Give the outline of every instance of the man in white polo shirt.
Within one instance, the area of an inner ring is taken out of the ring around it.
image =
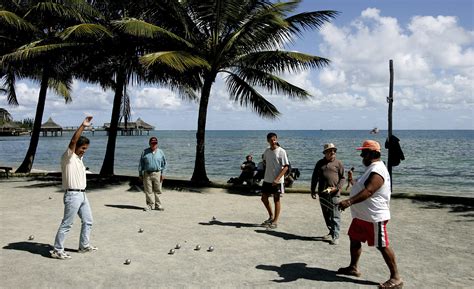
[[[83,130],[91,125],[92,116],[88,116],[75,132],[69,144],[68,148],[61,158],[62,182],[62,187],[65,191],[64,198],[64,216],[55,237],[54,250],[50,251],[52,258],[64,260],[72,257],[64,251],[64,245],[66,234],[70,231],[76,214],[81,218],[82,223],[79,244],[79,253],[85,253],[97,250],[97,248],[91,245],[89,241],[93,220],[90,206],[86,194],[86,169],[82,161],[83,156],[87,150],[90,142],[88,138],[81,136]]]

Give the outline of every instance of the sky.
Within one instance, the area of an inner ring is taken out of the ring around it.
[[[474,129],[474,0],[303,0],[297,12],[324,10],[335,10],[341,12],[334,20],[319,30],[305,33],[288,45],[285,49],[325,57],[332,61],[326,68],[283,75],[284,79],[307,90],[313,96],[307,101],[294,101],[283,95],[270,94],[263,90],[258,90],[282,112],[276,120],[263,119],[249,108],[243,107],[229,100],[224,81],[225,75],[220,74],[212,89],[206,125],[208,130],[318,130],[343,129],[354,130],[378,128],[387,130],[388,124],[389,61],[393,60],[394,76],[393,129]],[[183,100],[173,92],[159,86],[128,86],[128,92],[131,99],[132,121],[139,118],[153,125],[159,130],[195,130],[197,126],[198,103]],[[48,93],[43,123],[50,117],[63,126],[79,125],[85,115],[94,115],[94,126],[100,126],[110,121],[113,98],[113,91],[103,91],[99,86],[75,81],[72,93],[73,101],[69,104],[53,93]],[[0,107],[6,108],[16,120],[34,118],[39,90],[39,85],[23,79],[16,87],[19,104],[16,108],[7,104],[6,97],[0,96]]]

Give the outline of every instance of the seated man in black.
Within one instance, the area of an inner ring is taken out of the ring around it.
[[[246,157],[246,161],[242,163],[241,167],[241,171],[242,171],[239,177],[239,179],[242,183],[245,182],[249,185],[253,185],[253,179],[256,167],[255,163],[253,161],[253,156],[251,155],[247,155]]]

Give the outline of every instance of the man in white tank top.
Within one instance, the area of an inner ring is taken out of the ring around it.
[[[75,216],[79,214],[82,224],[81,228],[78,253],[85,253],[97,250],[97,247],[92,246],[89,241],[93,222],[91,210],[88,199],[86,195],[86,170],[84,165],[82,159],[89,146],[89,139],[81,135],[84,129],[91,125],[92,116],[88,116],[77,129],[73,135],[66,151],[62,156],[61,160],[62,180],[62,187],[65,191],[64,198],[64,215],[55,237],[54,248],[50,253],[52,258],[64,260],[72,257],[64,251],[64,244],[66,236],[72,226]]]
[[[381,253],[390,271],[390,277],[386,282],[379,284],[379,288],[402,288],[403,282],[399,274],[397,266],[394,252],[389,246],[389,242],[386,225],[390,217],[390,213],[389,204],[391,192],[391,184],[389,172],[381,160],[381,148],[378,142],[371,140],[367,140],[356,150],[361,150],[362,163],[367,167],[364,173],[353,187],[350,193],[350,198],[342,201],[338,204],[341,211],[351,206],[351,211],[353,219],[349,229],[351,262],[348,267],[339,268],[338,273],[341,274],[359,277],[361,274],[358,268],[358,263],[362,250],[361,242],[367,242],[369,246],[376,246]]]

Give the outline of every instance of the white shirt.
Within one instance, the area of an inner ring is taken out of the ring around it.
[[[265,163],[265,167],[264,182],[272,183],[279,174],[284,166],[289,164],[286,152],[282,147],[278,147],[274,150],[270,149],[272,148],[267,148],[264,153],[263,159]],[[284,177],[280,177],[279,183],[284,183]]]
[[[70,149],[68,148],[66,152],[62,156],[61,160],[62,180],[62,188],[66,190],[69,189],[86,189],[86,170],[81,158]]]
[[[351,213],[353,218],[357,218],[369,222],[379,222],[391,219],[390,218],[389,202],[391,194],[390,179],[389,172],[382,161],[376,161],[367,167],[363,175],[359,178],[357,180],[350,193],[350,197],[355,196],[365,188],[364,184],[372,172],[379,174],[384,180],[383,185],[370,197],[364,201],[351,206]]]

